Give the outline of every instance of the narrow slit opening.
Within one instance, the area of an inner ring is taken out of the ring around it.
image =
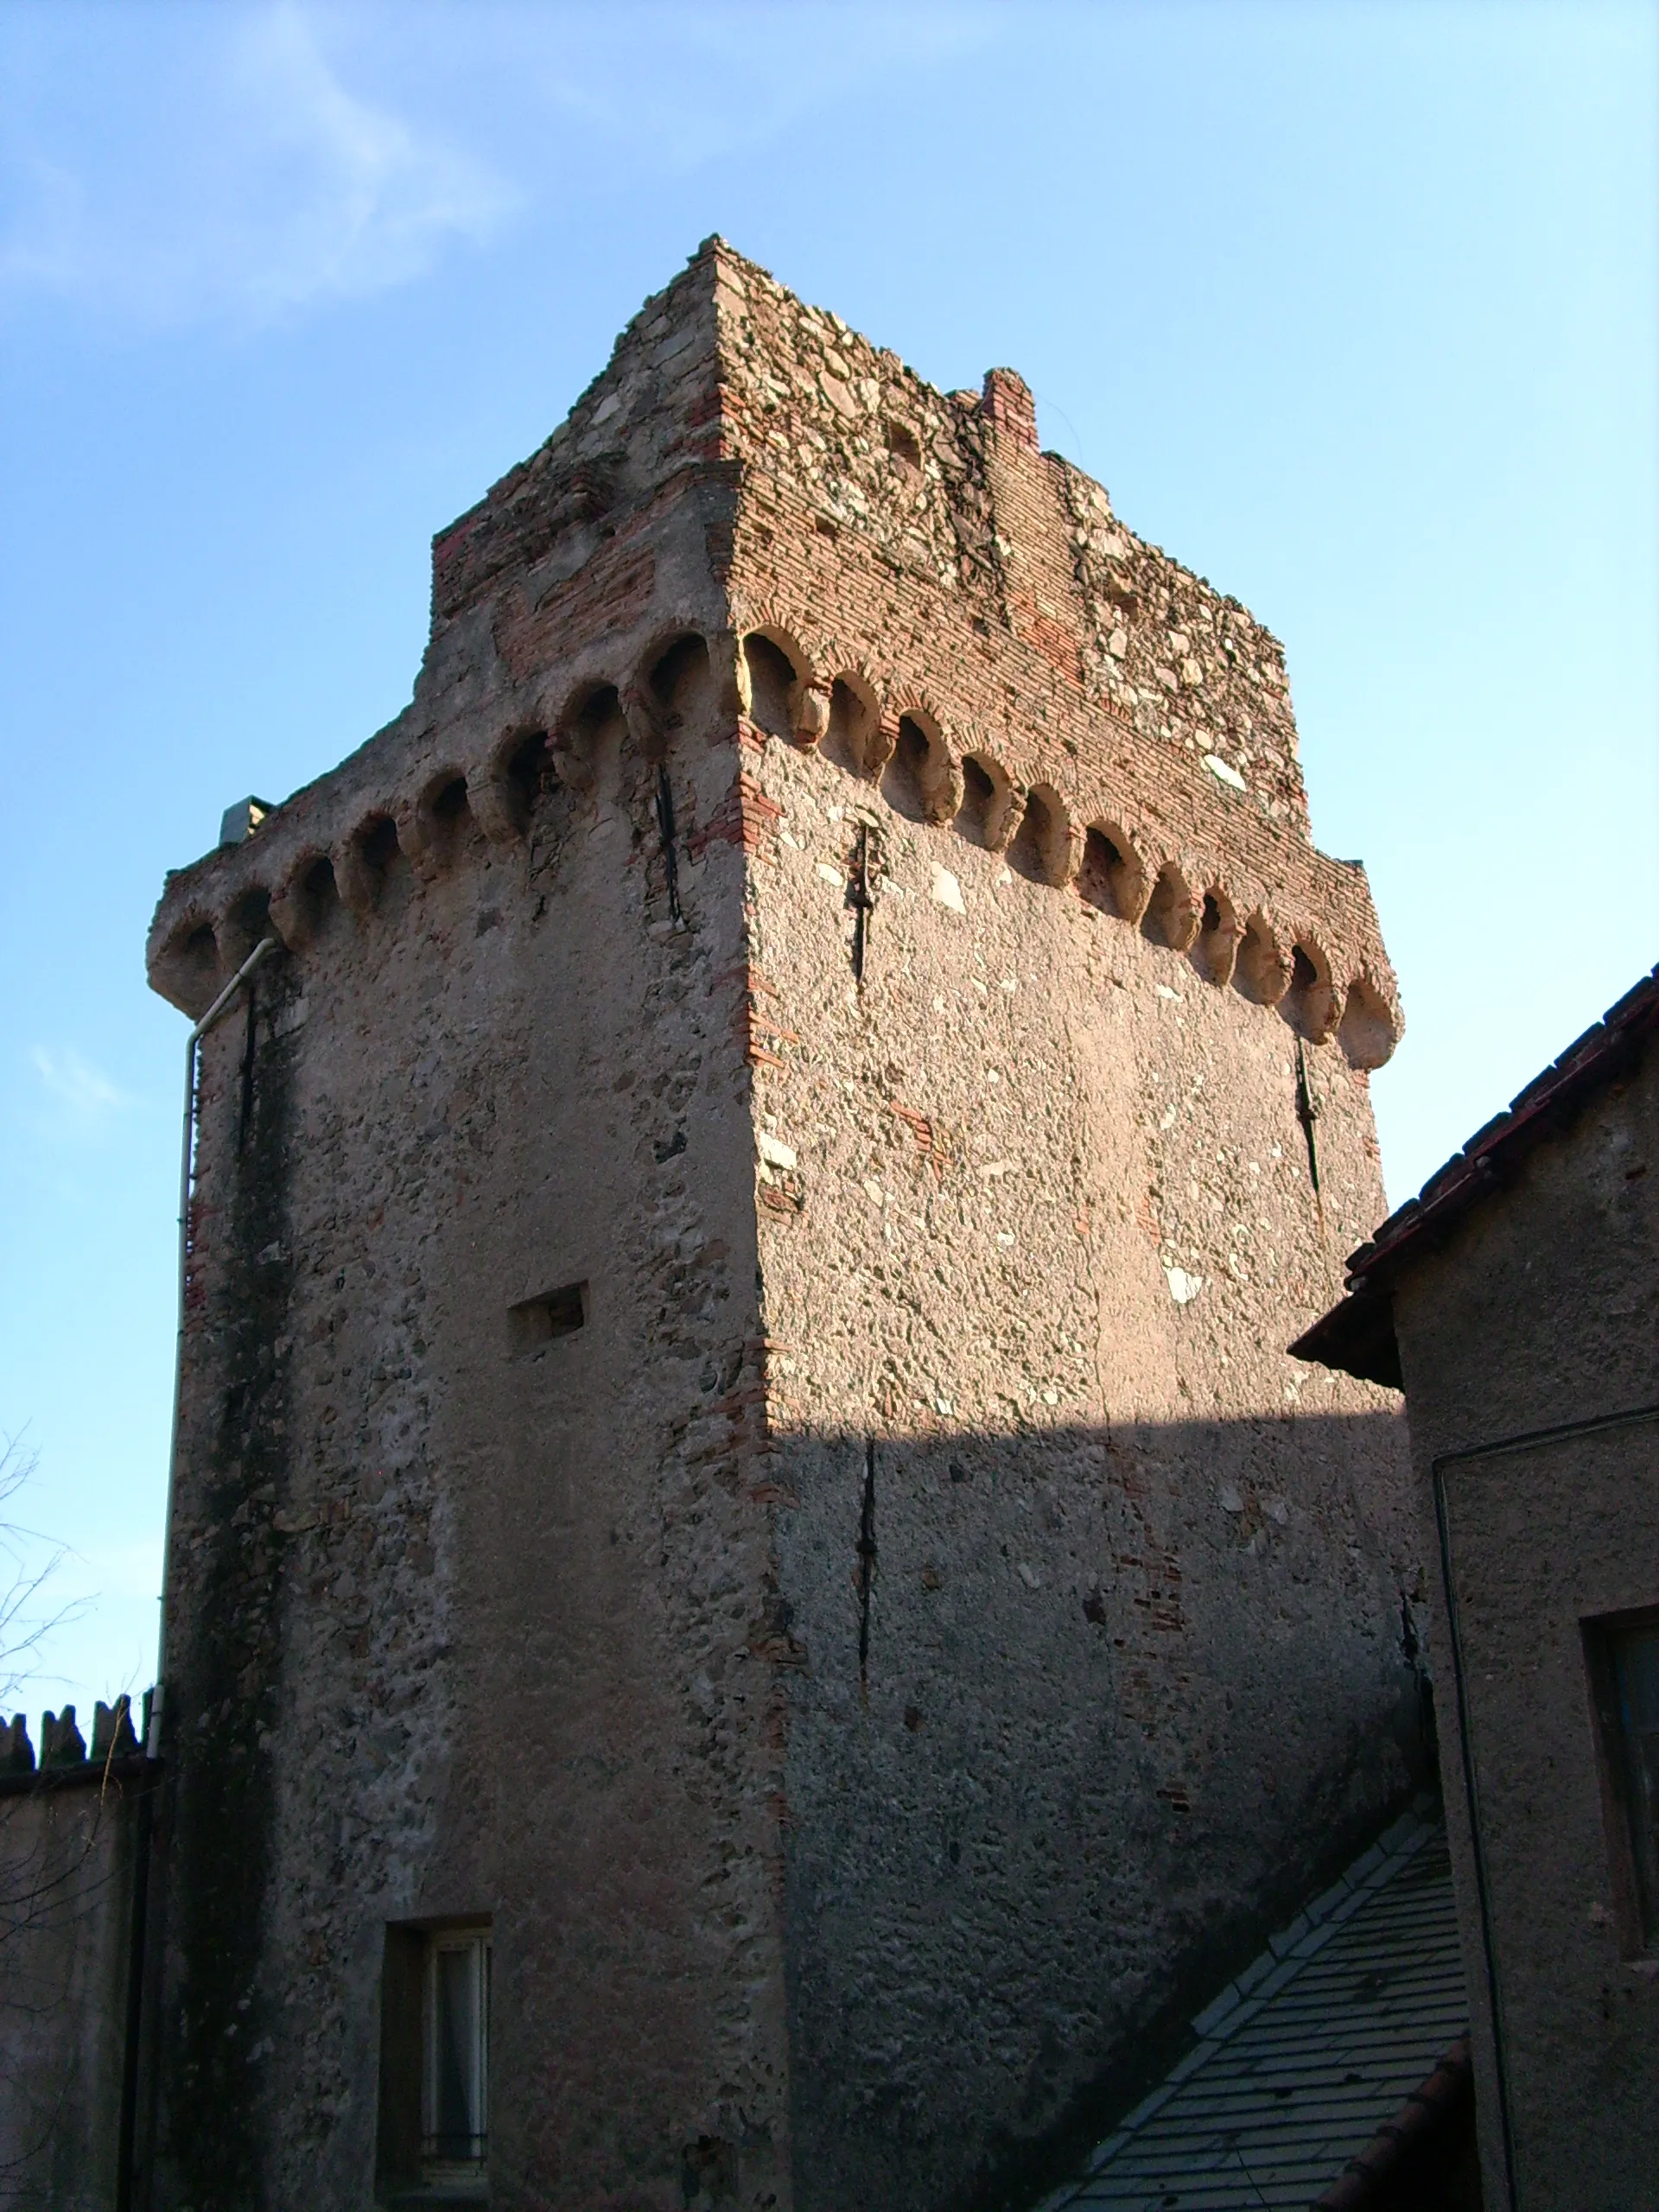
[[[887,445],[893,459],[903,470],[919,473],[922,461],[921,447],[915,432],[906,424],[893,421],[887,425]]]

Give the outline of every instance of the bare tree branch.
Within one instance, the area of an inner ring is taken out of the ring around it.
[[[76,1600],[46,1613],[37,1610],[41,1594],[70,1554],[69,1547],[10,1518],[8,1510],[36,1475],[39,1454],[26,1446],[22,1434],[0,1434],[0,1703],[10,1702],[34,1671],[34,1662],[47,1638],[84,1611],[86,1600]]]

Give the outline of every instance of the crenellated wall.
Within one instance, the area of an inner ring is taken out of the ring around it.
[[[387,1927],[488,1912],[496,1933],[492,2200],[511,2205],[938,2207],[988,2201],[1120,2101],[1201,1992],[1411,1787],[1414,1560],[1393,1401],[1283,1358],[1382,1205],[1365,1074],[1393,1050],[1401,1015],[1363,872],[1312,847],[1280,649],[1246,613],[1122,528],[1101,489],[1038,448],[1030,394],[1011,371],[946,397],[713,240],[639,317],[555,436],[435,541],[432,638],[409,708],[352,758],[166,885],[149,939],[154,986],[196,1017],[266,931],[284,948],[203,1043],[164,1703],[176,1811],[166,1865],[157,2203],[361,2202],[375,2183],[378,1983]]]
[[[156,1775],[140,1753],[125,1695],[96,1706],[90,1746],[70,1706],[42,1714],[37,1757],[22,1713],[0,1730],[0,2190],[15,2212],[99,2212],[118,2201],[135,1886],[147,1858],[143,1835]]]

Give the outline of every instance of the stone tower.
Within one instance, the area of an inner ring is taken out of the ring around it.
[[[197,1016],[268,929],[282,944],[202,1044],[168,1598],[164,1735],[171,1808],[156,1861],[148,2186],[158,2206],[353,2207],[418,2189],[523,2207],[939,2208],[989,2203],[1133,2096],[1190,2010],[1413,1784],[1412,1536],[1393,1396],[1293,1363],[1282,1348],[1339,1294],[1341,1259],[1384,1211],[1366,1081],[1401,1026],[1363,871],[1313,848],[1281,647],[1243,609],[1120,524],[1103,489],[1038,445],[1031,394],[1009,370],[945,396],[714,239],[638,316],[563,425],[435,542],[432,636],[410,707],[342,765],[166,885],[149,942],[154,987]]]

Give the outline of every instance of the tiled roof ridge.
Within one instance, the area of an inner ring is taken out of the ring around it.
[[[1634,1038],[1659,1022],[1659,964],[1656,966],[1513,1098],[1510,1106],[1487,1122],[1428,1179],[1418,1195],[1401,1205],[1346,1261],[1349,1290],[1370,1286],[1365,1280],[1395,1257],[1403,1244],[1471,1203],[1490,1186],[1500,1156],[1515,1154],[1546,1133],[1549,1117],[1611,1074]]]
[[[1038,2212],[1059,2212],[1076,2200],[1092,2179],[1133,2145],[1141,2126],[1156,2114],[1185,2083],[1220,2052],[1233,2036],[1299,1975],[1342,1925],[1378,1891],[1393,1881],[1439,1833],[1432,1794],[1423,1791],[1403,1814],[1323,1892],[1277,1934],[1253,1962],[1230,1981],[1191,2023],[1199,2041],[1093,2152],[1082,2176],[1072,2178],[1044,2201]]]

